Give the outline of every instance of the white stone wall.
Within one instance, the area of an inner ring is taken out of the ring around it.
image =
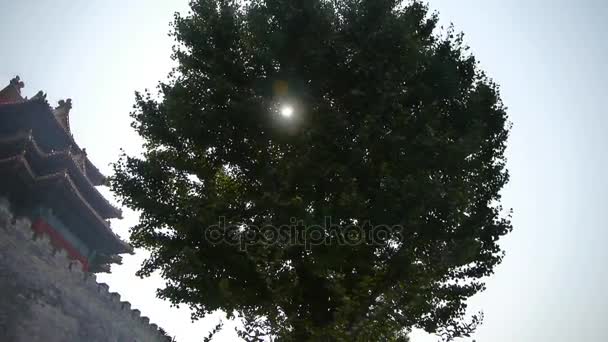
[[[94,274],[84,274],[80,263],[68,259],[65,250],[54,250],[47,236],[34,236],[29,220],[13,218],[6,201],[0,200],[0,342],[78,342],[82,341],[101,342],[166,342],[168,339],[160,334],[155,324],[150,324],[148,318],[140,316],[139,310],[131,309],[130,303],[121,301],[119,293],[109,293],[107,284],[97,283]]]

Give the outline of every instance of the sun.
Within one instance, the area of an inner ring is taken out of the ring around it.
[[[288,105],[285,105],[280,108],[280,113],[283,117],[288,118],[292,116],[294,111],[293,107]]]

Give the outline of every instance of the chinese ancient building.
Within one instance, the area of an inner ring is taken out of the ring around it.
[[[71,100],[60,101],[57,107],[51,108],[41,92],[29,100],[21,96],[22,83],[17,76],[0,93],[0,193],[8,197],[18,215],[30,217],[34,230],[49,235],[53,244],[66,250],[70,258],[80,261],[86,271],[94,272],[109,271],[109,264],[121,261],[119,254],[131,252],[132,248],[111,231],[108,219],[121,217],[121,211],[110,204],[95,187],[103,184],[105,178],[87,157],[86,151],[78,146],[70,131],[69,118]]]
[[[96,283],[95,272],[110,272],[110,264],[121,262],[121,254],[132,253],[132,247],[112,232],[109,219],[122,217],[121,211],[108,202],[96,187],[105,184],[105,178],[87,156],[86,150],[78,145],[71,134],[69,117],[72,105],[70,99],[59,101],[56,107],[50,106],[43,91],[28,99],[22,95],[23,82],[16,76],[0,93],[0,199],[10,204],[10,214],[3,213],[8,209],[0,208],[0,261],[0,341],[165,341],[165,336],[147,318],[139,316],[139,310],[131,310],[129,302],[121,302],[118,294],[108,293],[108,285]],[[128,319],[118,320],[121,314]]]

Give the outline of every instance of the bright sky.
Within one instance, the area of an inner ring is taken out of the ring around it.
[[[504,205],[513,209],[514,232],[502,243],[508,255],[487,284],[487,291],[471,299],[471,309],[485,311],[485,321],[474,337],[479,342],[593,341],[608,340],[608,298],[607,283],[608,231],[606,225],[608,149],[606,103],[608,88],[608,42],[608,3],[601,0],[560,1],[540,0],[430,0],[431,8],[439,11],[444,25],[453,22],[480,61],[483,69],[500,84],[513,126],[508,152],[511,181],[504,192]],[[139,140],[129,125],[134,91],[155,87],[157,81],[164,78],[172,65],[169,55],[172,41],[167,35],[173,12],[187,10],[187,1],[113,0],[78,1],[58,0],[0,0],[0,87],[17,74],[26,82],[25,94],[30,96],[43,89],[51,102],[70,97],[74,105],[71,115],[71,127],[77,141],[86,148],[92,160],[107,174],[121,147],[133,154],[139,150]],[[155,289],[163,283],[159,278],[139,279],[133,275],[146,253],[139,250],[136,256],[126,258],[123,266],[113,268],[113,274],[99,277],[131,303],[181,342],[201,341],[207,330],[217,322],[216,317],[192,324],[187,309],[170,308],[168,304],[155,298]],[[114,230],[125,238],[137,217],[129,212],[125,220],[113,222]],[[228,326],[217,341],[233,340],[233,329]],[[415,332],[414,342],[433,341],[437,339]]]

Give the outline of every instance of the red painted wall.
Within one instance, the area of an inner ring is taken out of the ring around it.
[[[89,266],[88,263],[88,259],[84,256],[58,233],[50,224],[43,220],[44,219],[39,218],[32,223],[32,229],[38,234],[47,234],[50,238],[52,245],[56,248],[60,248],[66,250],[69,257],[74,260],[79,260],[83,266],[83,270],[88,271]]]

